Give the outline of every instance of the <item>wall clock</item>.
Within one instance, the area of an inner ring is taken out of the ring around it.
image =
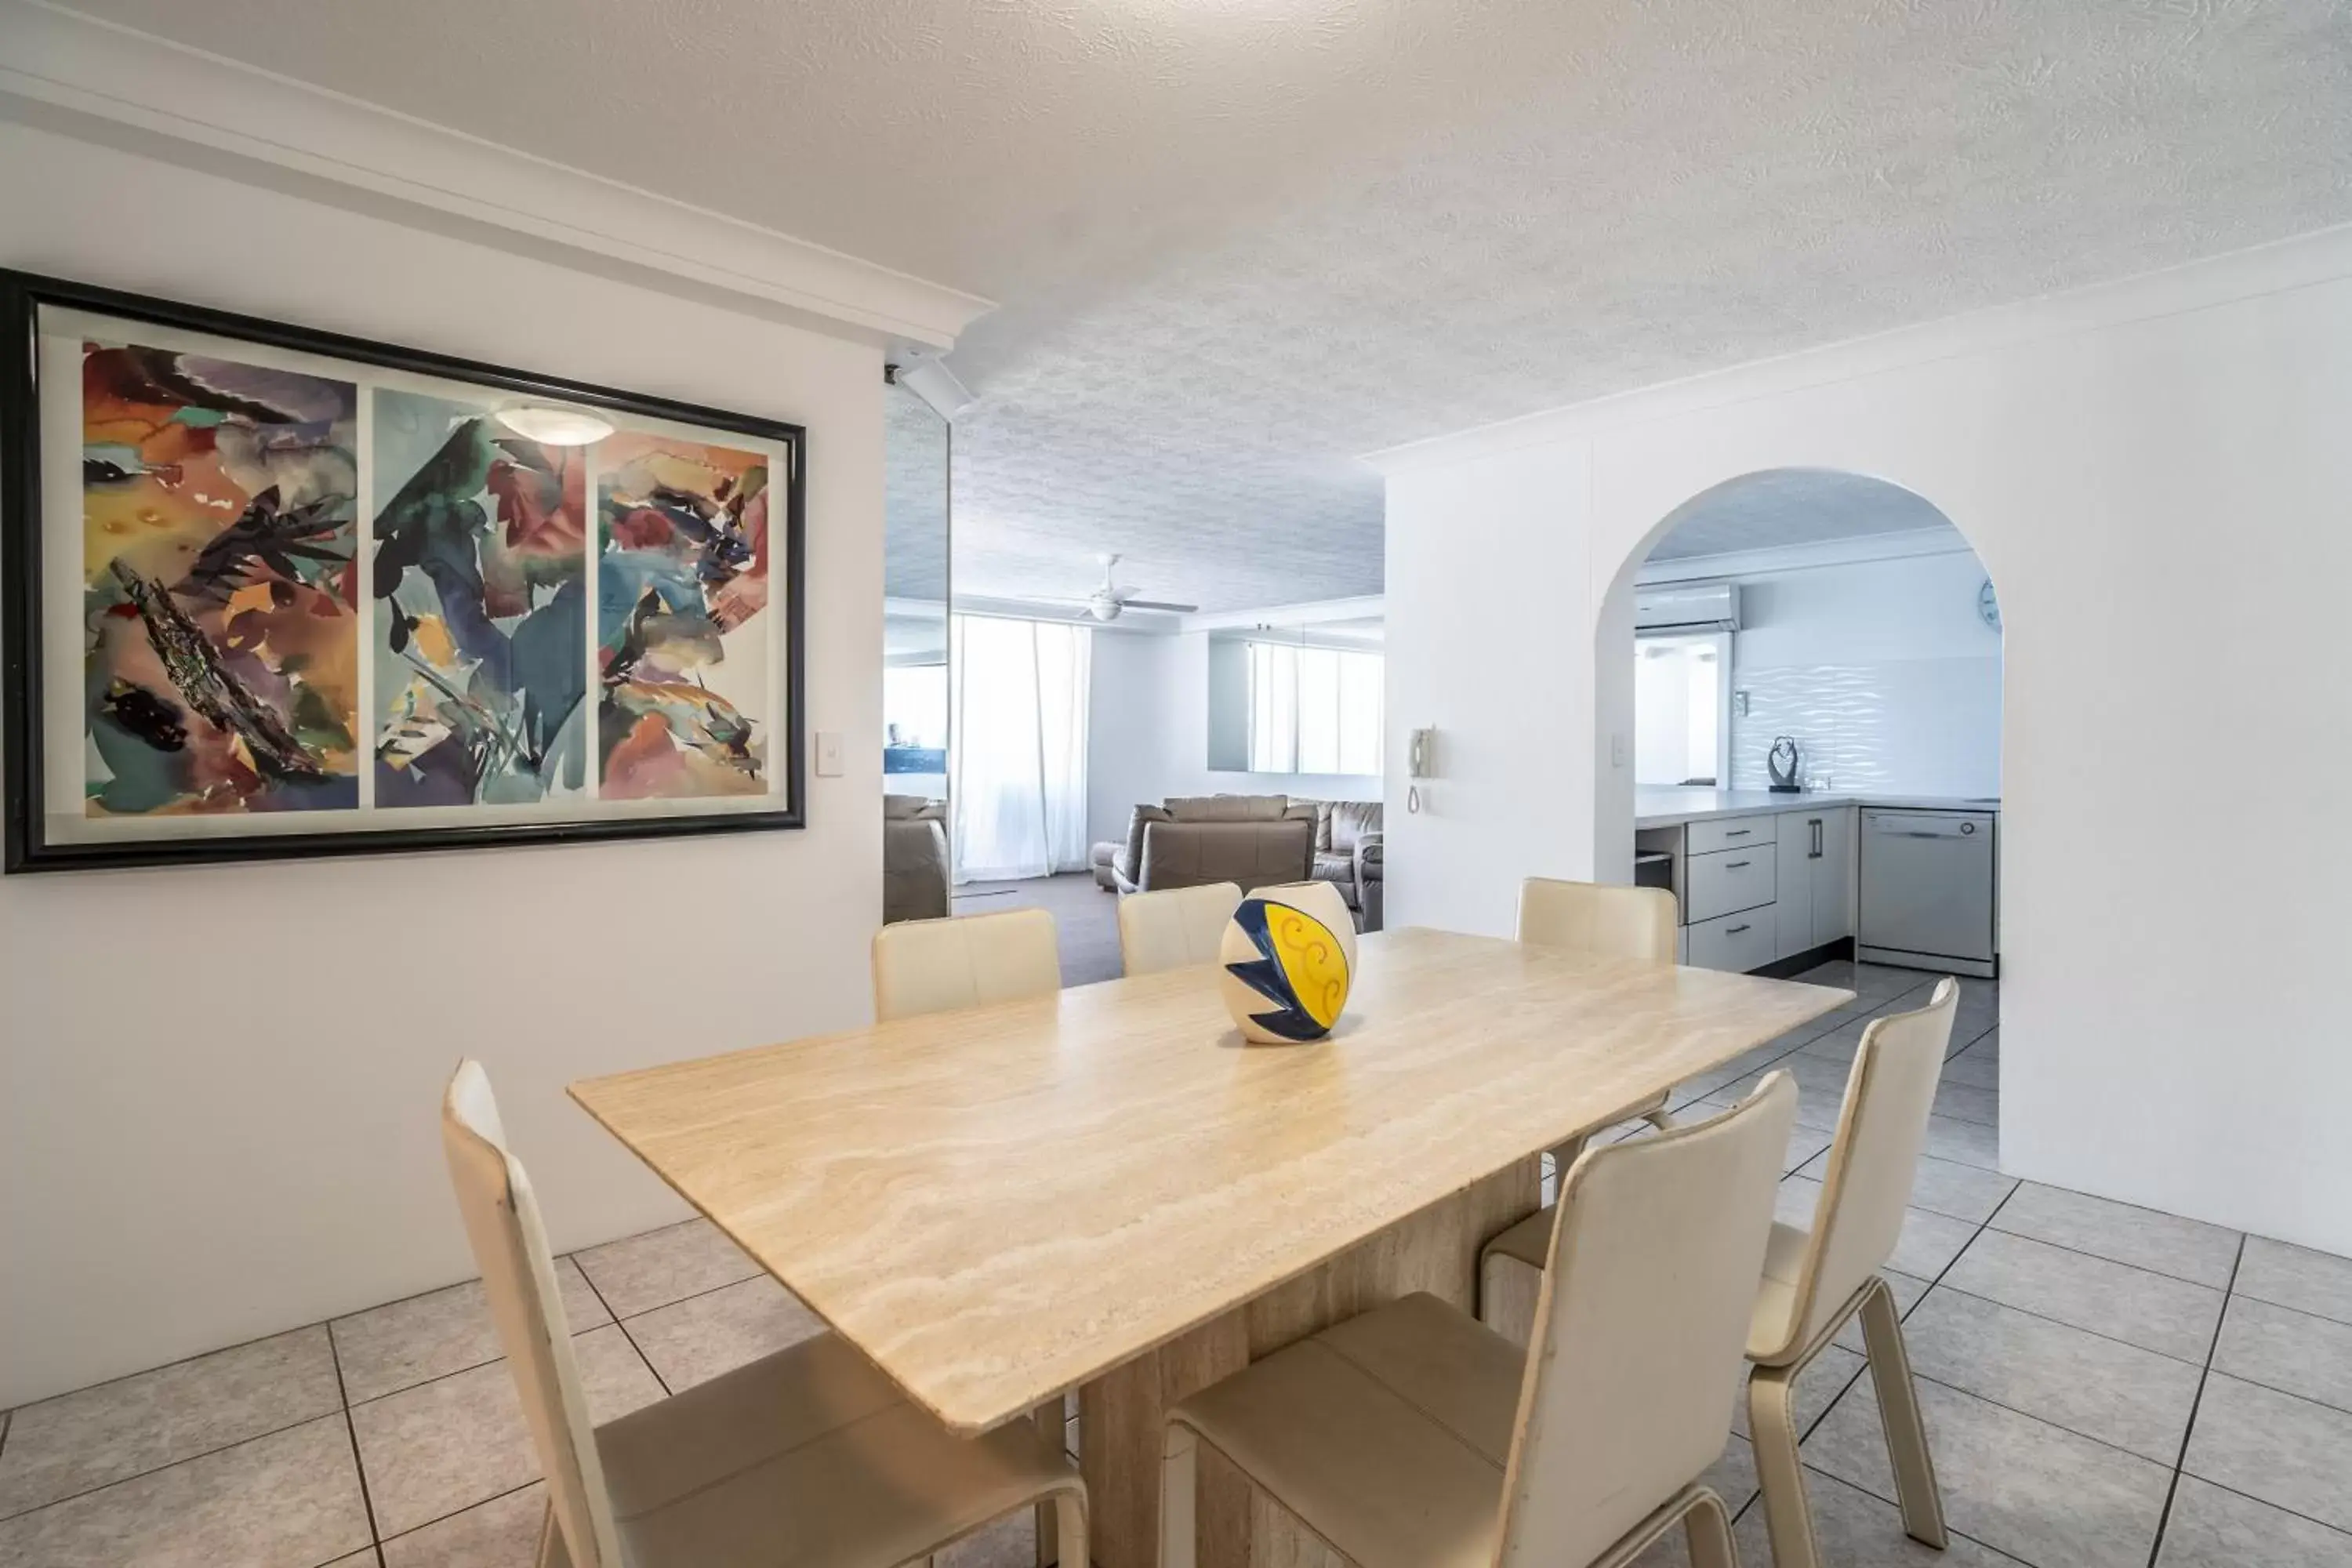
[[[2001,616],[1994,586],[1988,578],[1980,587],[1977,599],[1977,611],[1983,623],[1997,634],[2002,630]]]

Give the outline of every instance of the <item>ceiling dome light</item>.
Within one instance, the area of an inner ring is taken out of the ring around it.
[[[552,405],[523,405],[499,410],[497,419],[513,432],[547,446],[577,447],[591,445],[612,434],[615,426],[610,420],[585,409]]]

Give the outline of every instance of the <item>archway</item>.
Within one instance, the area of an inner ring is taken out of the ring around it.
[[[1754,470],[1707,488],[1661,516],[1621,565],[1604,600],[1596,632],[1596,868],[1603,877],[1670,885],[1681,901],[1689,963],[1788,973],[1828,957],[1864,957],[1990,977],[1997,971],[2002,664],[1997,599],[1983,564],[1952,520],[1924,496],[1879,478],[1833,468]],[[1797,792],[1773,794],[1775,742]],[[1767,850],[1723,856],[1731,845]]]

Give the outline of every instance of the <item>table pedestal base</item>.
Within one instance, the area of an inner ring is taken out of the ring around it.
[[[1092,1555],[1099,1568],[1153,1568],[1158,1560],[1159,1492],[1163,1413],[1189,1394],[1299,1339],[1381,1304],[1421,1290],[1475,1312],[1478,1253],[1485,1241],[1538,1207],[1539,1156],[1530,1156],[1373,1236],[1322,1266],[1088,1384],[1080,1392],[1079,1453],[1088,1489]],[[1257,1495],[1237,1470],[1204,1445],[1199,1451],[1198,1531],[1200,1568],[1333,1568],[1344,1562],[1271,1500]]]

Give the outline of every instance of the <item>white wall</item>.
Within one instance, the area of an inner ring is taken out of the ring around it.
[[[740,315],[15,126],[0,126],[0,263],[804,423],[808,427],[808,722],[845,735],[845,775],[809,780],[808,829],[645,843],[5,879],[0,891],[0,1407],[470,1276],[437,1145],[437,1094],[461,1053],[486,1060],[562,1248],[602,1240],[683,1215],[682,1205],[562,1095],[567,1082],[589,1075],[856,1024],[868,1016],[866,945],[880,909],[881,390],[878,348]]]
[[[2342,586],[2351,577],[2352,230],[2336,232],[2185,270],[1734,371],[1390,454],[1387,568],[1392,769],[1409,725],[1439,725],[1444,770],[1420,817],[1403,815],[1402,769],[1389,775],[1390,919],[1507,932],[1512,886],[1528,872],[1628,878],[1632,769],[1609,767],[1613,738],[1631,735],[1630,577],[1664,518],[1701,490],[1745,473],[1790,465],[1844,469],[1901,483],[1938,506],[1974,545],[1999,586],[2005,617],[2003,1163],[2024,1175],[2352,1254],[2352,1145],[2340,1128],[2352,1081],[2338,984],[2352,836],[2336,831],[2348,763]]]
[[[1209,633],[1170,635],[1097,631],[1093,642],[1088,749],[1090,840],[1124,842],[1133,806],[1176,795],[1274,793],[1311,799],[1379,799],[1382,795],[1381,780],[1370,776],[1213,772],[1207,767]]]
[[[1837,788],[1963,796],[1990,795],[2000,789],[2000,636],[1979,619],[1976,602],[1987,574],[1971,551],[1953,553],[1844,563],[1790,571],[1741,573],[1741,629],[1733,636],[1733,687],[1749,694],[1749,713],[1732,717],[1732,787],[1762,789],[1769,783],[1765,757],[1776,734],[1798,739],[1806,775],[1827,775]]]

